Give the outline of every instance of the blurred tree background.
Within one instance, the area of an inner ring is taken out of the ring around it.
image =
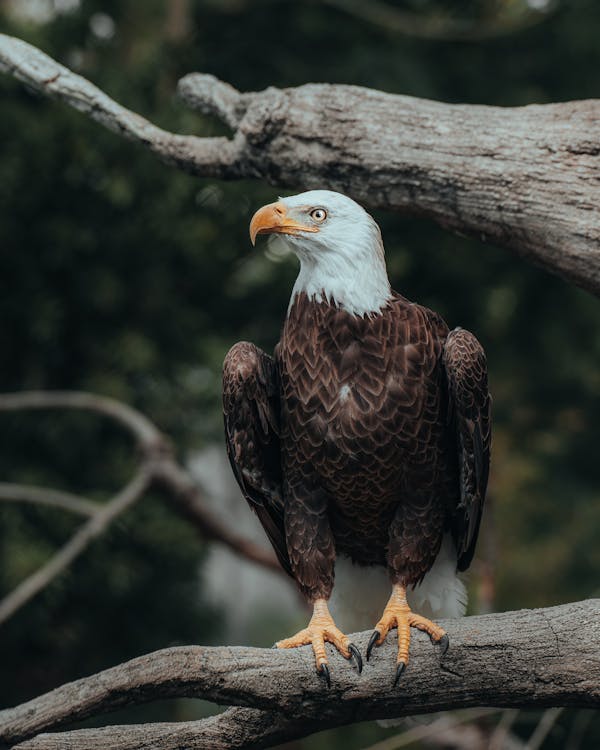
[[[276,342],[296,270],[294,260],[250,248],[246,229],[252,212],[279,192],[262,183],[223,183],[192,178],[173,169],[64,106],[43,100],[6,76],[0,77],[0,166],[1,390],[68,388],[89,390],[116,397],[142,410],[173,438],[181,456],[221,439],[220,370],[225,351],[237,340],[250,339],[270,351]],[[514,106],[600,96],[600,4],[593,0],[492,0],[355,3],[351,0],[146,0],[3,0],[0,4],[0,31],[20,36],[93,81],[115,99],[167,129],[201,135],[222,134],[222,125],[188,110],[173,97],[176,80],[190,71],[210,72],[244,91],[316,81],[349,83],[444,101]],[[383,230],[392,287],[440,312],[451,326],[460,325],[476,332],[488,353],[495,421],[490,513],[471,583],[473,610],[542,606],[598,595],[600,570],[598,458],[600,321],[597,300],[502,250],[447,233],[426,221],[376,213]],[[150,495],[97,542],[69,571],[2,628],[0,705],[13,705],[44,690],[151,649],[187,642],[219,642],[216,613],[203,599],[201,571],[205,548],[192,530]],[[0,462],[2,479],[62,487],[103,498],[124,483],[135,460],[121,432],[92,416],[38,414],[1,415]],[[73,520],[49,508],[0,504],[0,594],[6,594],[72,533]],[[330,732],[294,746],[359,748],[385,731],[372,726]],[[161,719],[194,715],[190,702],[172,702],[158,708]],[[564,747],[573,715],[566,713],[545,747]],[[589,727],[584,748],[600,744],[598,718]],[[525,716],[516,729],[527,734],[536,716]],[[145,717],[139,709],[122,720]]]

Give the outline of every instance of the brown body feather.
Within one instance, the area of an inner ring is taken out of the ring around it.
[[[249,343],[236,344],[228,354],[224,366],[224,413],[229,456],[241,489],[259,516],[284,568],[294,577],[309,600],[331,595],[336,553],[344,553],[360,564],[388,566],[392,579],[406,585],[417,584],[430,569],[438,553],[444,532],[451,531],[457,547],[458,569],[469,567],[476,541],[487,482],[491,433],[485,355],[471,333],[458,328],[450,333],[440,316],[395,294],[380,313],[357,317],[334,305],[310,300],[301,292],[291,306],[274,360]]]

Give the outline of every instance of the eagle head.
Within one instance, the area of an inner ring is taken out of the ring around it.
[[[343,307],[353,314],[362,315],[378,312],[392,296],[387,274],[380,229],[372,217],[357,202],[342,194],[327,190],[313,190],[284,198],[260,208],[254,215],[250,224],[250,238],[253,245],[260,234],[279,234],[300,261],[300,272],[292,294],[292,303],[298,293],[305,292],[309,298]]]

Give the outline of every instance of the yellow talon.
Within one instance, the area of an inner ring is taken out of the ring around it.
[[[444,654],[448,646],[448,637],[443,629],[428,619],[411,611],[406,599],[406,588],[398,584],[394,584],[390,597],[381,618],[375,627],[367,648],[366,658],[369,659],[374,646],[380,646],[383,642],[390,629],[397,628],[398,634],[398,644],[397,667],[395,685],[409,661],[410,635],[410,628],[413,627],[428,633],[433,642],[441,644]]]
[[[277,648],[294,648],[305,645],[312,644],[318,674],[324,675],[328,685],[330,685],[328,663],[325,648],[325,642],[332,643],[347,660],[353,657],[356,661],[359,673],[362,669],[362,660],[357,648],[351,643],[349,638],[337,627],[330,613],[325,599],[319,599],[314,602],[313,614],[307,627],[291,637],[280,641],[275,644]]]

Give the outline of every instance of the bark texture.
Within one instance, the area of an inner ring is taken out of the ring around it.
[[[141,143],[164,160],[198,176],[232,179],[256,177],[284,187],[301,189],[327,187],[347,193],[367,206],[429,217],[446,228],[513,249],[518,255],[600,296],[600,101],[593,100],[510,108],[440,103],[347,85],[309,84],[291,89],[243,93],[207,74],[191,74],[180,80],[179,93],[188,105],[218,117],[233,130],[232,138],[206,138],[168,133],[113,101],[98,88],[23,41],[0,34],[0,68],[45,95],[66,102],[121,135]]]
[[[509,707],[537,707],[560,706],[600,707],[600,599],[553,607],[474,617],[442,623],[450,635],[451,647],[442,662],[424,634],[413,635],[410,666],[396,689],[392,689],[396,652],[394,631],[366,665],[361,676],[331,648],[332,685],[330,691],[316,675],[311,647],[288,651],[267,649],[187,646],[155,652],[64,686],[20,706],[0,712],[0,743],[23,750],[101,750],[136,750],[144,748],[203,750],[210,748],[261,748],[334,726],[370,719],[386,718],[474,706]],[[131,726],[116,726],[47,734],[67,724],[127,705],[175,696],[202,697],[218,703],[240,706],[203,721]],[[353,641],[364,651],[370,632],[352,635]]]

